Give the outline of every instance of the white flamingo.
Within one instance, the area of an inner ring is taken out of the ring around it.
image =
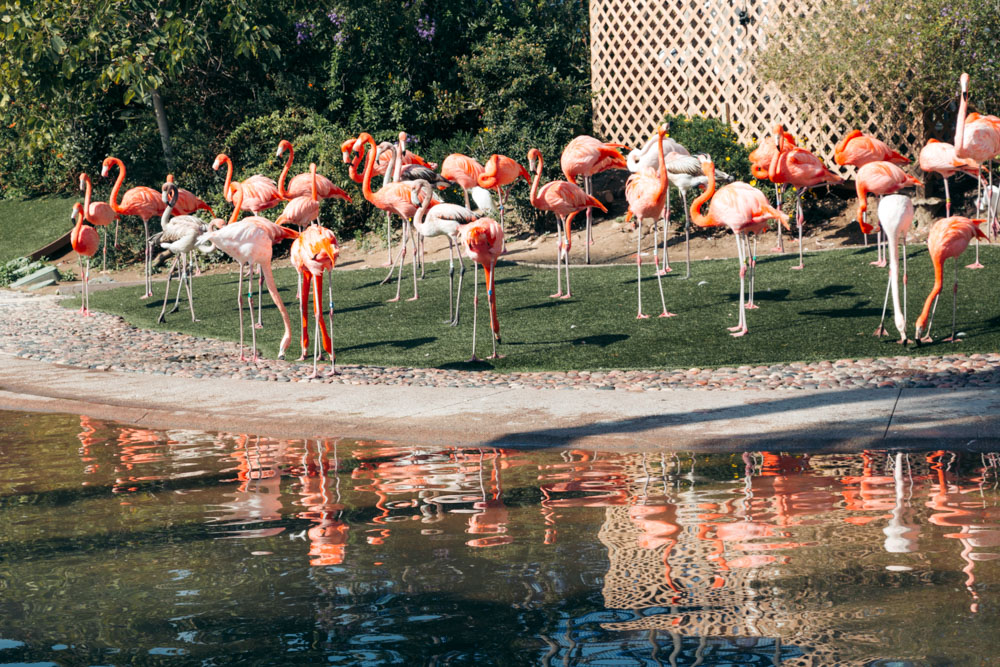
[[[874,334],[880,337],[886,334],[884,323],[890,290],[892,294],[894,313],[894,323],[901,336],[899,344],[906,344],[907,340],[905,331],[906,323],[906,286],[907,282],[906,261],[906,238],[914,217],[914,207],[912,201],[907,195],[891,194],[881,198],[878,207],[879,222],[888,242],[889,268],[889,276],[880,324]],[[901,241],[903,248],[903,304],[901,308],[899,294],[899,256],[898,245]]]
[[[164,183],[162,197],[167,207],[161,215],[161,232],[151,237],[151,243],[167,249],[174,255],[174,259],[168,271],[162,308],[157,320],[158,324],[164,321],[166,308],[169,298],[170,282],[176,267],[180,262],[179,282],[174,306],[170,312],[172,313],[178,310],[182,284],[186,289],[193,322],[198,321],[193,308],[191,262],[191,253],[195,250],[198,238],[209,230],[209,226],[195,215],[170,216],[179,196],[179,189],[173,182]]]

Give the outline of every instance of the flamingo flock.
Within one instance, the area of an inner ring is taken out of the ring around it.
[[[425,238],[445,236],[449,249],[449,325],[458,327],[466,256],[474,262],[472,359],[477,360],[478,266],[484,269],[492,343],[491,359],[499,357],[500,328],[495,293],[497,263],[506,252],[504,223],[511,187],[522,178],[530,184],[529,203],[537,209],[555,214],[557,298],[572,299],[569,270],[573,219],[585,211],[585,262],[589,262],[592,209],[608,210],[592,193],[591,176],[613,168],[632,172],[625,186],[626,221],[636,218],[637,319],[647,319],[642,303],[643,222],[653,219],[653,263],[661,304],[660,318],[670,318],[662,277],[671,271],[667,251],[670,186],[677,188],[683,202],[686,246],[690,227],[729,227],[736,241],[740,285],[737,323],[728,330],[735,338],[748,334],[747,311],[753,310],[758,239],[774,220],[779,251],[783,249],[782,228],[790,230],[789,215],[782,210],[782,197],[787,187],[794,189],[800,263],[791,269],[803,270],[803,198],[811,189],[843,182],[819,157],[798,145],[782,123],[750,155],[752,175],[777,186],[774,206],[761,191],[718,170],[709,154],[693,155],[661,126],[641,147],[622,155],[628,147],[583,135],[572,140],[559,158],[565,179],[542,184],[543,156],[535,147],[527,153],[527,170],[514,158],[494,153],[484,164],[457,152],[442,159],[441,168],[406,149],[407,133],[399,133],[398,143],[378,142],[366,131],[341,143],[343,161],[368,203],[401,221],[402,235],[394,258],[390,244],[388,282],[396,272],[395,302],[400,300],[404,266],[412,244],[413,301],[419,300],[417,271]],[[141,218],[145,234],[144,299],[152,296],[151,265],[153,247],[161,247],[173,253],[158,322],[164,321],[175,268],[179,282],[172,313],[178,310],[182,288],[186,291],[192,320],[196,320],[194,306],[195,251],[221,251],[236,261],[240,271],[238,292],[240,360],[248,359],[244,352],[243,275],[247,275],[251,338],[250,362],[259,354],[256,341],[264,282],[285,323],[277,358],[284,358],[291,339],[290,316],[276,288],[271,265],[274,244],[292,239],[291,260],[299,275],[298,295],[301,320],[301,360],[306,359],[309,342],[308,317],[310,295],[314,320],[313,375],[318,375],[318,362],[326,353],[335,374],[332,273],[340,251],[335,234],[320,224],[321,200],[351,201],[351,196],[310,164],[308,171],[288,178],[295,159],[292,143],[281,140],[274,155],[287,155],[277,181],[261,173],[234,182],[232,160],[218,153],[212,169],[226,168],[222,198],[234,207],[227,221],[217,217],[206,203],[167,177],[160,190],[138,185],[118,196],[126,179],[126,165],[111,155],[102,162],[102,177],[118,169],[108,203],[92,201],[92,179],[84,172],[78,178],[84,201],[73,206],[72,244],[82,263],[84,283],[82,314],[89,314],[89,265],[100,246],[97,230],[130,215]],[[962,74],[954,144],[931,139],[920,152],[917,166],[944,179],[946,216],[933,225],[927,242],[936,280],[915,325],[916,344],[927,342],[943,281],[944,261],[955,257],[951,342],[956,340],[958,258],[974,240],[977,260],[966,268],[979,269],[978,241],[989,237],[978,227],[989,220],[991,235],[997,228],[998,189],[985,181],[984,165],[1000,154],[1000,118],[968,112],[968,75]],[[899,191],[924,183],[903,169],[911,161],[876,138],[853,129],[834,147],[835,164],[856,167],[857,219],[863,234],[879,233],[877,266],[889,266],[882,320],[874,333],[882,337],[890,294],[900,343],[906,344],[906,239],[914,220],[914,202]],[[952,216],[948,179],[959,173],[975,178],[980,189],[976,217]],[[445,203],[439,193],[454,184],[463,190],[464,205]],[[869,194],[880,196],[877,220],[868,220]],[[258,317],[254,323],[252,276],[258,274]],[[899,296],[899,243],[903,243],[903,298]],[[261,214],[284,203],[284,209],[274,222]],[[161,230],[151,235],[148,221],[159,216]],[[323,282],[327,273],[329,307],[323,308]],[[456,252],[461,267],[456,291],[454,278]],[[383,175],[382,187],[373,191],[373,176]],[[203,209],[214,218],[208,223],[196,214]],[[686,278],[692,273],[688,248]],[[688,206],[688,193],[701,191]]]

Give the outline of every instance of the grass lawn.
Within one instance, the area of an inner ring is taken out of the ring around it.
[[[442,324],[447,315],[447,263],[429,264],[418,302],[385,303],[395,293],[395,285],[378,286],[384,270],[337,271],[334,282],[335,342],[340,364],[533,370],[705,367],[879,356],[990,352],[1000,351],[1000,305],[995,285],[1000,267],[1000,251],[983,244],[982,255],[986,270],[960,272],[958,324],[967,337],[961,344],[897,345],[890,311],[886,325],[893,335],[879,340],[872,335],[880,317],[888,270],[868,266],[875,257],[875,248],[823,252],[806,256],[806,271],[790,271],[798,256],[760,257],[757,268],[757,299],[761,307],[748,313],[750,334],[734,340],[724,328],[737,322],[738,275],[736,259],[695,262],[691,281],[669,276],[663,279],[668,308],[679,316],[658,320],[659,298],[651,267],[644,267],[643,297],[650,320],[636,320],[635,265],[573,269],[573,300],[548,299],[555,286],[554,270],[500,264],[497,273],[497,298],[504,358],[493,362],[467,363],[471,350],[471,269],[467,272],[461,325],[455,329]],[[169,317],[165,325],[156,325],[162,286],[156,287],[157,298],[140,302],[141,287],[93,293],[91,307],[120,315],[135,325],[155,329],[161,326],[196,335],[236,340],[238,335],[236,309],[237,273],[195,278],[195,307],[201,321],[193,324],[185,308]],[[932,270],[925,247],[910,247],[908,335],[932,283]],[[264,355],[274,358],[282,331],[279,314],[265,294],[264,328],[257,333]],[[281,293],[292,313],[293,337],[289,358],[299,355],[294,270],[275,272]],[[938,339],[951,333],[951,261],[932,334]],[[485,294],[480,287],[479,357],[490,353]],[[403,286],[403,299],[411,296],[412,281]],[[963,256],[963,266],[972,260],[971,250]]]
[[[70,213],[74,202],[83,200],[81,198],[44,197],[25,200],[0,200],[0,263],[24,256],[58,238],[72,228]]]

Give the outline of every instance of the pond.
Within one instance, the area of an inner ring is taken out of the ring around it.
[[[145,429],[78,416],[0,413],[0,664],[255,664],[831,665],[987,665],[998,648],[1000,521],[997,453],[863,451],[856,454],[609,452],[451,447],[335,438],[283,440],[245,434]]]

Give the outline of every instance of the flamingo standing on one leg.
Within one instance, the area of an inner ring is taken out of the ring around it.
[[[631,175],[626,183],[625,192],[629,207],[626,216],[626,223],[634,214],[637,219],[637,251],[636,255],[637,271],[637,292],[638,302],[637,319],[644,319],[650,317],[642,312],[641,291],[641,244],[643,219],[650,217],[656,219],[662,212],[665,202],[668,178],[664,160],[662,141],[657,141],[659,171],[647,170]],[[662,285],[662,279],[658,271],[656,272],[661,299],[662,311],[659,317],[670,317],[675,315],[666,309]],[[657,130],[658,138],[662,140],[666,127],[660,126]]]
[[[991,167],[992,159],[1000,153],[1000,119],[990,116],[983,116],[977,113],[967,114],[969,75],[963,72],[960,77],[960,101],[957,118],[954,143],[957,158],[970,158],[980,165],[989,161]],[[974,269],[984,268],[979,261],[979,244],[977,235],[976,240],[976,258],[973,264],[968,265],[967,268]],[[992,222],[995,211],[988,210],[987,218]],[[990,179],[989,185],[992,185],[992,169],[989,167]],[[977,208],[977,216],[981,212]]]
[[[583,210],[597,207],[606,213],[607,209],[601,202],[571,181],[551,181],[539,190],[539,183],[543,168],[543,159],[539,149],[531,148],[528,153],[529,168],[535,171],[529,197],[530,202],[536,209],[553,212],[557,217],[557,291],[549,297],[567,299],[571,297],[569,274],[569,254],[571,247],[571,221],[576,214]],[[566,293],[562,294],[561,281],[561,272],[563,263],[565,265],[566,283]]]
[[[561,155],[560,165],[567,182],[575,184],[577,176],[583,176],[585,194],[592,197],[592,176],[603,171],[614,169],[627,169],[627,162],[618,149],[626,148],[623,144],[606,143],[587,135],[579,135],[569,142]],[[587,207],[586,212],[585,263],[590,264],[590,247],[593,243],[591,207]]]
[[[657,138],[655,132],[641,148],[631,150],[626,157],[627,168],[631,173],[635,173],[647,167],[656,170],[658,166],[658,157],[653,145]],[[661,217],[663,228],[663,243],[662,258],[663,266],[658,270],[663,276],[672,270],[669,264],[667,241],[669,226],[670,204],[670,193],[668,184],[663,213]],[[665,135],[661,142],[665,156],[673,153],[684,156],[691,154],[682,144]],[[658,244],[656,226],[654,228],[654,244]]]
[[[433,206],[432,184],[423,180],[413,181],[412,202],[419,207],[413,219],[412,224],[420,236],[426,238],[443,235],[449,240],[449,326],[457,326],[459,322],[459,311],[461,291],[465,270],[465,265],[459,248],[461,227],[476,220],[476,214],[467,208],[453,204],[440,203]],[[458,255],[461,268],[458,286],[458,296],[454,295],[454,250],[459,250]]]
[[[855,177],[856,190],[859,201],[858,220],[862,233],[867,234],[871,233],[875,228],[865,222],[867,207],[867,194],[887,195],[895,193],[905,187],[923,185],[920,180],[907,174],[899,167],[889,161],[877,161],[867,163],[859,168]],[[885,258],[880,258],[870,264],[878,266],[885,266]]]
[[[796,208],[796,222],[798,229],[799,265],[790,268],[799,270],[804,269],[802,240],[804,217],[802,206],[802,199],[807,191],[813,187],[840,183],[843,179],[829,170],[818,157],[803,148],[793,147],[784,148],[781,141],[785,131],[780,124],[775,127],[774,135],[778,143],[768,170],[768,177],[772,182],[789,184],[797,189]]]
[[[92,185],[90,177],[85,172],[79,175],[80,189],[84,191],[85,200],[83,206],[85,220],[96,227],[99,226],[104,228],[104,239],[101,271],[105,272],[106,268],[107,227],[112,222],[117,220],[119,216],[114,211],[108,203],[101,201],[91,201]]]
[[[948,258],[955,258],[955,269],[953,289],[953,320],[952,335],[943,341],[958,342],[956,335],[958,277],[958,257],[964,252],[972,238],[988,238],[978,227],[986,219],[970,219],[959,215],[938,220],[931,229],[927,241],[928,249],[934,269],[935,278],[933,287],[925,302],[924,307],[916,322],[915,338],[918,345],[927,342],[931,342],[930,332],[939,294],[942,290],[944,261]]]
[[[298,238],[299,232],[280,226],[260,216],[253,216],[238,220],[243,203],[243,185],[238,185],[234,194],[234,210],[228,224],[218,229],[207,232],[198,238],[197,245],[202,252],[211,252],[212,248],[217,248],[235,260],[240,266],[240,277],[238,289],[238,305],[240,313],[240,361],[246,361],[243,351],[243,322],[242,318],[243,302],[242,283],[245,265],[249,276],[253,266],[259,265],[271,296],[281,315],[285,330],[279,345],[278,359],[283,359],[291,338],[289,314],[277,290],[271,267],[271,261],[274,244],[284,239]],[[256,337],[256,328],[251,325],[253,350],[251,361],[257,361]],[[248,294],[252,323],[253,315],[251,290]]]
[[[887,249],[889,260],[889,276],[880,324],[874,334],[879,337],[886,334],[884,323],[890,290],[892,294],[894,313],[894,323],[901,336],[899,343],[905,345],[907,341],[905,329],[906,325],[906,291],[907,283],[906,260],[906,238],[914,217],[914,207],[910,198],[904,195],[894,194],[882,197],[878,206],[878,215],[880,227],[886,236],[888,245]],[[900,305],[899,290],[899,254],[898,245],[902,241],[903,257],[903,306]]]
[[[505,229],[504,224],[504,214],[510,187],[519,177],[530,183],[531,178],[527,171],[516,161],[504,155],[494,154],[488,160],[483,172],[478,178],[478,186],[488,189],[496,189],[498,198],[501,229]]]
[[[149,242],[149,228],[148,223],[150,219],[161,214],[165,208],[160,192],[145,186],[137,186],[125,192],[118,204],[118,194],[126,174],[126,169],[122,161],[115,157],[106,157],[102,165],[102,177],[107,177],[112,166],[118,166],[119,172],[115,184],[110,196],[109,204],[117,215],[137,215],[142,221],[144,226],[145,264],[144,268],[146,293],[140,298],[144,299],[152,296],[151,282],[151,250]]]
[[[73,205],[71,219],[74,223],[74,227],[71,233],[71,246],[78,255],[83,281],[83,290],[80,314],[84,316],[89,316],[89,271],[91,259],[96,252],[100,244],[100,239],[95,229],[84,224],[84,205],[78,202]]]
[[[739,320],[736,326],[729,329],[734,337],[744,336],[748,331],[744,298],[748,259],[751,255],[748,233],[760,233],[767,230],[767,220],[774,219],[787,226],[788,215],[770,205],[762,192],[745,183],[737,182],[722,187],[716,192],[714,166],[708,156],[702,156],[703,171],[709,180],[704,192],[692,202],[690,213],[692,221],[697,225],[703,227],[726,225],[732,230],[736,239],[740,265],[740,291]],[[701,205],[710,200],[708,215],[701,214]]]
[[[209,226],[198,217],[191,215],[182,215],[172,216],[179,198],[179,189],[171,180],[162,185],[162,199],[167,203],[160,220],[162,231],[151,236],[151,244],[168,249],[175,257],[168,270],[162,308],[157,320],[158,324],[163,322],[169,297],[170,282],[175,268],[180,264],[178,289],[172,313],[178,309],[182,285],[186,288],[192,320],[197,321],[193,307],[191,268],[191,254],[196,246],[197,239],[208,230]]]
[[[332,273],[339,253],[339,249],[336,238],[332,231],[317,224],[313,224],[308,226],[294,242],[291,251],[292,262],[300,274],[301,288],[299,296],[302,331],[301,336],[302,353],[300,360],[304,360],[308,346],[308,317],[306,304],[309,298],[310,282],[314,278],[316,283],[313,298],[313,306],[315,321],[314,363],[312,377],[317,377],[317,365],[320,354],[318,347],[321,337],[324,350],[329,354],[331,361],[331,374],[336,374],[336,357],[331,336],[326,327],[322,306],[322,295],[323,273],[328,270]],[[329,315],[331,334],[333,329],[333,303],[331,294]]]
[[[923,171],[937,173],[942,176],[944,183],[946,210],[946,218],[951,216],[951,202],[948,181],[950,177],[959,172],[964,173],[979,179],[980,175],[980,167],[972,158],[957,158],[955,145],[932,139],[921,149],[918,160],[918,164]]]
[[[490,322],[493,335],[493,353],[487,358],[494,359],[504,356],[497,353],[497,345],[500,341],[500,332],[496,309],[495,290],[495,268],[497,261],[503,250],[503,231],[501,225],[491,218],[482,218],[463,227],[461,233],[461,237],[466,253],[474,262],[474,308],[473,331],[473,353],[470,361],[479,361],[475,354],[476,344],[476,333],[478,302],[478,265],[483,265],[485,274],[486,286],[490,312]]]
[[[363,145],[368,145],[368,152],[362,187],[365,198],[381,210],[398,215],[403,218],[403,236],[398,257],[399,271],[397,282],[397,295],[388,302],[396,302],[400,299],[401,275],[405,261],[409,221],[416,212],[416,207],[412,202],[411,187],[404,183],[388,183],[376,192],[372,191],[371,184],[377,152],[377,146],[369,133],[361,133],[352,148],[354,152],[360,152]],[[418,298],[415,258],[413,260],[413,271],[414,295],[409,300],[414,300]]]

